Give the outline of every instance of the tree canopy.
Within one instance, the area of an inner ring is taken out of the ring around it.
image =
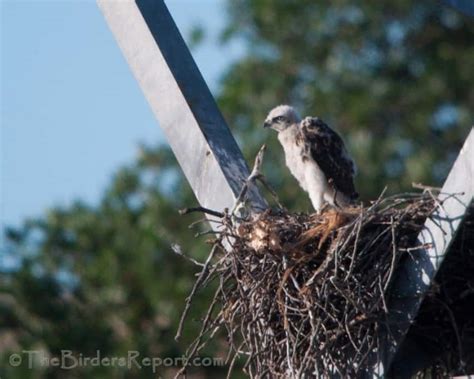
[[[261,127],[267,112],[278,103],[294,104],[302,115],[319,116],[342,135],[359,168],[356,185],[364,201],[374,199],[386,186],[391,193],[410,189],[412,181],[437,186],[442,184],[474,120],[474,25],[473,20],[433,1],[382,0],[377,2],[340,0],[329,2],[301,1],[227,0],[227,26],[222,35],[223,45],[237,39],[245,44],[248,52],[228,68],[221,80],[217,100],[248,161],[252,161],[261,143],[268,142],[264,172],[286,206],[291,210],[310,211],[309,201],[284,166],[283,154],[275,136]],[[32,370],[8,366],[8,352],[36,349],[55,356],[64,348],[91,357],[100,349],[103,356],[122,356],[129,350],[138,350],[143,356],[180,357],[187,340],[192,337],[193,323],[189,322],[182,342],[173,341],[177,322],[196,269],[188,262],[172,252],[171,244],[178,243],[184,252],[200,260],[207,252],[203,239],[196,240],[188,225],[197,219],[178,216],[177,209],[197,204],[175,160],[166,144],[142,145],[135,161],[117,171],[96,207],[77,201],[73,206],[48,210],[39,218],[26,221],[21,228],[6,228],[5,254],[16,262],[12,268],[0,267],[1,376],[43,377],[73,377],[92,373],[103,377],[150,377],[150,371],[124,368],[91,367],[65,372],[54,367]],[[223,375],[217,367],[207,370],[207,377]],[[200,317],[198,303],[189,319]]]

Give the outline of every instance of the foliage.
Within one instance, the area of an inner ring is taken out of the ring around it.
[[[294,210],[309,210],[309,202],[284,167],[281,150],[274,135],[270,136],[260,126],[268,110],[278,103],[294,103],[302,114],[320,116],[342,134],[359,166],[358,189],[364,200],[375,198],[387,184],[390,193],[408,189],[414,180],[437,186],[442,183],[469,129],[474,110],[474,69],[474,26],[472,21],[438,3],[381,0],[376,2],[340,0],[332,2],[299,1],[229,0],[227,4],[228,25],[223,34],[223,44],[239,39],[247,48],[247,54],[231,65],[222,78],[218,101],[247,158],[252,159],[261,143],[268,138],[270,142],[264,171],[285,205]],[[61,349],[70,349],[87,356],[100,349],[103,355],[120,356],[130,349],[149,356],[180,356],[182,346],[173,340],[179,315],[196,269],[171,252],[170,244],[177,242],[197,259],[203,258],[206,249],[194,239],[187,225],[193,220],[180,218],[176,209],[196,204],[169,149],[163,145],[143,147],[136,161],[118,171],[97,206],[79,202],[69,207],[50,210],[36,220],[26,221],[21,229],[7,229],[6,255],[16,263],[8,269],[1,266],[0,329],[1,376],[45,377],[74,377],[92,374],[102,377],[149,377],[150,370],[115,368],[85,368],[80,371],[62,372],[53,367],[37,371],[14,369],[7,364],[8,352],[35,348],[56,356]],[[207,376],[218,375],[219,369],[212,369]]]
[[[240,136],[246,154],[253,155],[265,136],[260,126],[269,109],[279,103],[295,104],[303,115],[319,116],[342,134],[359,167],[357,187],[365,200],[375,197],[387,186],[390,193],[409,190],[413,181],[441,185],[465,138],[474,118],[474,71],[470,62],[474,59],[474,22],[453,10],[434,2],[415,2],[405,0],[368,2],[348,0],[339,0],[331,3],[306,0],[296,2],[237,0],[228,3],[229,24],[224,39],[241,39],[248,45],[248,55],[231,67],[224,78],[220,103],[229,123]],[[281,148],[277,146],[274,137],[270,137],[274,156],[266,162],[274,162],[267,170],[280,193],[294,202],[300,191],[282,168]],[[308,203],[298,201],[301,206],[308,207]]]
[[[118,171],[97,207],[91,207],[79,202],[66,209],[53,209],[40,219],[26,222],[22,230],[7,230],[10,240],[7,253],[18,260],[18,268],[2,274],[0,303],[4,352],[22,350],[42,350],[45,355],[60,356],[63,349],[93,357],[99,349],[102,356],[127,356],[127,351],[138,351],[142,357],[181,357],[182,353],[174,338],[178,318],[195,269],[172,252],[171,244],[179,242],[185,252],[190,251],[199,259],[204,253],[203,246],[196,243],[186,221],[179,218],[177,210],[181,205],[195,202],[190,191],[176,174],[176,164],[169,149],[159,146],[151,149],[143,147],[137,162]],[[89,367],[70,371],[70,375],[103,372],[115,377],[121,367],[97,369]],[[152,372],[148,369],[126,371],[130,377],[149,377]],[[67,374],[52,367],[43,371],[49,377],[63,377]],[[8,354],[4,354],[2,365],[8,373],[18,369],[8,368],[7,359]]]

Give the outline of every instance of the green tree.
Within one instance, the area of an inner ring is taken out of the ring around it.
[[[410,189],[412,181],[435,185],[442,184],[474,120],[474,71],[471,63],[474,58],[474,24],[472,20],[435,1],[364,1],[340,0],[332,2],[297,1],[236,0],[227,2],[229,24],[223,36],[223,41],[242,40],[247,47],[247,55],[230,67],[223,79],[219,101],[225,115],[240,139],[249,160],[263,140],[270,139],[267,173],[288,204],[296,203],[308,210],[309,204],[298,199],[305,197],[283,167],[282,152],[274,137],[267,137],[260,127],[269,109],[280,103],[294,104],[303,115],[319,116],[340,132],[359,166],[357,185],[363,199],[376,197],[386,185],[391,193]]]
[[[474,44],[474,22],[433,1],[414,2],[405,0],[356,1],[340,0],[330,2],[300,1],[228,0],[227,5],[228,25],[222,37],[224,43],[240,40],[247,48],[246,55],[230,66],[221,81],[218,101],[248,160],[252,160],[259,146],[265,141],[269,144],[264,171],[289,209],[310,210],[309,203],[284,166],[282,152],[274,136],[260,127],[269,108],[281,103],[293,103],[303,115],[318,115],[342,134],[359,166],[358,189],[365,201],[377,196],[386,185],[390,192],[409,190],[412,181],[441,185],[469,130],[474,110]],[[34,371],[11,368],[7,361],[9,352],[35,348],[56,356],[62,348],[88,356],[100,349],[104,355],[118,356],[131,349],[149,356],[178,356],[193,334],[193,321],[188,322],[182,344],[173,342],[178,320],[196,268],[171,252],[171,243],[179,243],[186,252],[201,260],[207,252],[205,244],[196,241],[187,226],[197,217],[181,218],[176,209],[196,203],[169,149],[165,145],[143,146],[136,161],[118,171],[96,207],[78,202],[70,207],[53,209],[38,219],[27,221],[21,229],[6,229],[8,241],[5,254],[15,262],[14,267],[3,270],[0,280],[0,345],[1,377],[54,377],[96,375],[103,377],[150,377],[150,371],[118,368],[86,369],[64,373],[54,368]],[[198,318],[204,305],[197,302],[189,319]],[[207,374],[221,376],[217,369]]]
[[[169,149],[161,145],[153,148],[143,146],[136,162],[118,171],[97,207],[91,207],[78,202],[70,207],[53,209],[39,219],[27,221],[21,229],[7,229],[8,244],[6,254],[17,260],[17,268],[3,272],[0,281],[1,354],[2,376],[17,377],[22,369],[24,377],[37,377],[38,372],[51,377],[74,377],[94,374],[109,377],[151,377],[151,369],[106,368],[85,367],[66,372],[54,367],[28,371],[26,364],[17,369],[8,364],[9,353],[24,350],[39,350],[41,355],[60,356],[62,350],[71,350],[74,354],[94,357],[98,349],[103,357],[126,357],[129,351],[138,351],[141,357],[181,357],[185,346],[190,342],[195,328],[192,318],[199,318],[200,312],[191,314],[180,345],[174,341],[178,320],[197,268],[172,252],[171,245],[178,243],[184,252],[191,252],[196,259],[203,258],[206,253],[205,244],[197,244],[187,225],[197,217],[181,218],[177,211],[182,205],[195,203],[194,197],[177,170],[177,164]],[[163,375],[163,367],[159,367],[159,373]],[[198,303],[194,309],[201,309]]]

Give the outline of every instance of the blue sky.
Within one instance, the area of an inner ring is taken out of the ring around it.
[[[104,19],[94,1],[33,1],[1,0],[1,101],[0,170],[0,222],[4,225],[16,225],[26,218],[42,214],[46,209],[55,205],[66,205],[78,197],[92,204],[97,201],[116,169],[134,158],[139,141],[150,142],[163,141],[163,136]],[[186,39],[195,24],[202,24],[207,31],[205,42],[192,53],[212,92],[217,92],[219,78],[229,63],[243,52],[242,46],[234,45],[223,49],[217,42],[219,32],[225,24],[224,2],[217,0],[168,0],[167,4],[177,24]]]

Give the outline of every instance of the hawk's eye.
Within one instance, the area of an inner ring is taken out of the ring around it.
[[[285,117],[283,116],[278,116],[274,118],[274,121],[279,122],[285,121]]]

